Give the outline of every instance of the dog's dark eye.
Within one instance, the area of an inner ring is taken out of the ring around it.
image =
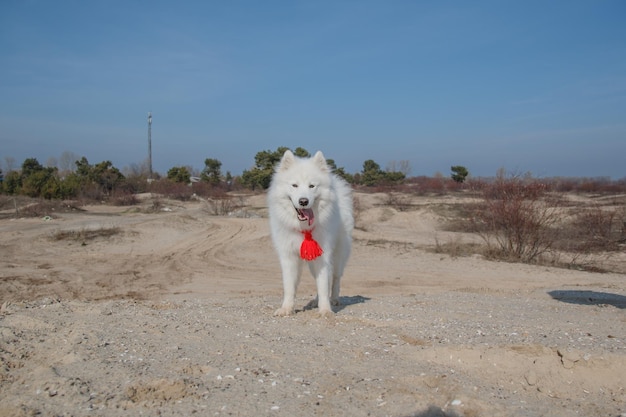
[[[309,188],[315,188],[315,185],[311,184],[310,183]]]
[[[294,188],[298,188],[298,184],[294,184],[296,183],[292,184],[293,189]]]

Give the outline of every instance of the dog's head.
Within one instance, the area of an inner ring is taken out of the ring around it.
[[[298,220],[308,222],[309,227],[313,225],[319,203],[324,197],[329,187],[329,179],[330,169],[327,164],[324,156],[320,150],[312,158],[300,158],[295,156],[291,151],[287,150],[284,154],[276,170],[277,180],[282,182],[282,186],[293,206]]]

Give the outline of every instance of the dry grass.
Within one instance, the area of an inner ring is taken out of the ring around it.
[[[429,205],[429,209],[442,219],[441,230],[457,233],[443,241],[436,237],[434,246],[429,250],[455,257],[479,254],[488,259],[501,261],[530,263],[599,272],[609,271],[624,272],[625,268],[619,268],[620,255],[626,246],[626,198],[620,195],[612,196],[583,195],[570,193],[555,192],[539,181],[517,178],[499,178],[497,182],[481,185],[480,194],[469,193],[468,197]],[[461,234],[469,234],[481,237],[482,243],[467,243]]]
[[[211,215],[216,216],[225,216],[232,215],[237,212],[239,217],[248,217],[245,208],[247,206],[245,198],[242,196],[236,196],[224,195],[205,199],[207,212]]]
[[[457,236],[445,242],[441,242],[436,236],[435,241],[435,246],[431,249],[434,253],[450,255],[453,258],[464,257],[478,254],[485,255],[485,247],[481,244],[469,242],[464,242],[462,238]]]
[[[532,263],[552,250],[556,239],[555,228],[560,218],[560,199],[547,193],[547,188],[544,184],[537,182],[528,183],[518,178],[511,179],[501,179],[483,189],[483,201],[478,206],[470,218],[474,231],[480,235],[487,247],[486,256],[501,260],[516,261]]]
[[[122,229],[118,227],[102,227],[95,229],[90,229],[86,228],[75,230],[58,230],[51,235],[51,239],[56,241],[67,240],[84,243],[99,238],[108,238],[123,233]]]
[[[50,200],[20,196],[3,196],[0,202],[0,218],[18,218],[22,217],[26,218],[41,217],[49,216],[53,218],[57,213],[67,213],[83,211],[79,203],[75,201],[59,200]]]
[[[576,209],[572,216],[562,227],[559,240],[556,245],[560,250],[585,253],[610,252],[620,250],[622,245],[626,243],[626,207],[609,207],[595,203],[590,206]]]
[[[132,206],[136,205],[140,203],[140,201],[134,193],[128,192],[119,191],[112,194],[109,200],[112,205],[119,206]]]
[[[413,208],[411,195],[405,193],[395,192],[387,192],[382,200],[382,204],[393,208],[400,212],[408,211]]]

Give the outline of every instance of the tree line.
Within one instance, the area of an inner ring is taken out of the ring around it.
[[[333,159],[326,159],[328,165],[334,173],[343,178],[350,184],[370,186],[379,185],[389,185],[396,184],[405,179],[406,173],[393,170],[382,170],[379,164],[372,160],[368,160],[363,163],[363,169],[360,173],[350,174],[342,167],[338,167]],[[241,177],[241,184],[250,189],[267,189],[270,183],[272,174],[275,166],[280,160],[285,151],[290,148],[285,147],[280,147],[275,151],[269,150],[258,152],[255,157],[255,165],[249,170],[244,170]],[[299,147],[293,150],[295,156],[306,158],[311,156],[310,152],[303,148]]]
[[[0,168],[0,192],[9,195],[21,195],[51,199],[72,199],[81,197],[99,199],[103,199],[115,192],[134,193],[148,191],[153,182],[167,182],[181,184],[191,184],[197,182],[213,187],[261,190],[268,188],[275,165],[279,162],[287,147],[279,147],[275,151],[263,150],[256,154],[253,167],[245,171],[239,176],[234,176],[228,171],[223,175],[221,161],[214,158],[205,158],[204,167],[198,176],[194,176],[191,168],[187,166],[176,166],[169,169],[164,177],[156,174],[150,179],[145,171],[134,167],[125,175],[108,160],[92,164],[84,156],[74,161],[74,167],[65,166],[63,172],[54,166],[44,166],[35,158],[27,158],[22,164],[20,169],[10,169],[4,174]],[[405,179],[408,171],[408,161],[400,164],[403,170],[390,169],[384,170],[373,160],[364,161],[362,171],[352,174],[348,173],[343,167],[338,167],[333,159],[326,159],[332,171],[354,185],[373,186],[399,184]],[[292,151],[296,155],[302,157],[312,156],[306,149],[299,147]]]
[[[75,198],[81,193],[87,193],[91,190],[96,190],[108,194],[125,183],[125,176],[109,161],[103,161],[92,166],[83,156],[80,160],[75,161],[75,170],[67,173],[63,176],[59,175],[58,167],[46,167],[40,164],[36,158],[28,158],[22,163],[21,170],[12,170],[2,177],[2,192],[11,195],[23,195],[31,197],[42,197],[47,199],[60,198],[64,199]]]

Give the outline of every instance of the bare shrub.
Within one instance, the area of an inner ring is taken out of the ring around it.
[[[146,211],[149,212],[154,212],[152,213],[160,212],[163,208],[164,207],[162,202],[160,198],[157,198],[153,199],[150,206]]]
[[[119,206],[131,206],[139,204],[139,200],[135,193],[119,190],[115,190],[112,194],[109,200],[112,205]]]
[[[472,215],[471,220],[474,229],[483,239],[487,245],[487,251],[486,255],[493,258],[526,262],[535,262],[542,255],[552,250],[556,237],[555,225],[559,219],[559,200],[550,196],[547,192],[547,186],[540,182],[524,180],[517,177],[507,179],[501,176],[493,183],[485,185],[482,191],[483,202],[478,204]]]
[[[99,185],[95,184],[86,184],[78,190],[77,198],[85,204],[92,202],[101,202],[106,200],[107,196],[103,189]]]
[[[192,184],[191,188],[194,194],[197,196],[209,198],[225,198],[231,195],[229,192],[228,187],[223,184],[213,184],[206,182],[202,181],[197,183]]]
[[[206,199],[208,212],[212,215],[218,216],[231,215],[238,211],[243,209],[246,205],[244,197],[240,196],[232,196],[225,194],[226,195],[210,197]],[[236,214],[239,217],[248,217],[249,213],[245,212]]]
[[[441,242],[436,236],[435,241],[435,247],[431,250],[435,253],[440,254],[446,254],[454,258],[469,256],[483,252],[481,245],[477,243],[472,243],[464,242],[461,237],[456,237],[445,242]]]
[[[443,203],[430,205],[430,209],[442,219],[441,230],[450,232],[473,233],[477,231],[474,220],[475,212],[484,204],[478,202],[474,198],[458,203],[447,204]]]
[[[558,243],[558,248],[566,251],[587,253],[590,252],[607,252],[619,250],[621,244],[626,243],[626,208],[622,207],[618,207],[606,208],[599,205],[595,205],[589,208],[583,208],[573,215],[573,219],[566,225],[562,229],[562,238]]]
[[[15,209],[15,216],[26,217],[41,217],[48,216],[54,218],[57,213],[67,213],[79,211],[83,211],[77,202],[56,200],[36,199],[23,199],[19,202],[14,199]],[[21,207],[19,204],[21,201]]]
[[[411,196],[404,193],[398,192],[387,192],[383,200],[383,204],[387,206],[391,207],[401,212],[409,210],[411,207]]]
[[[419,195],[423,195],[432,194],[441,195],[445,194],[446,186],[446,179],[440,176],[434,177],[419,176],[414,178],[409,179],[408,181],[413,187],[414,192]]]
[[[107,238],[121,233],[123,231],[118,227],[103,227],[101,228],[93,229],[65,230],[57,230],[51,237],[52,240],[70,240],[82,242],[84,245],[86,241],[95,239],[101,237]]]
[[[230,213],[234,210],[236,206],[231,198],[210,198],[207,199],[209,210],[211,214],[217,216],[226,215]]]
[[[223,198],[228,195],[226,187],[205,182],[199,182],[190,184],[172,181],[168,179],[161,179],[150,184],[149,191],[164,196],[164,197],[181,201],[188,201],[197,196],[211,198]]]
[[[194,190],[188,184],[175,182],[166,179],[162,179],[154,182],[149,186],[149,191],[173,199],[181,201],[187,201],[191,198],[194,193]]]

